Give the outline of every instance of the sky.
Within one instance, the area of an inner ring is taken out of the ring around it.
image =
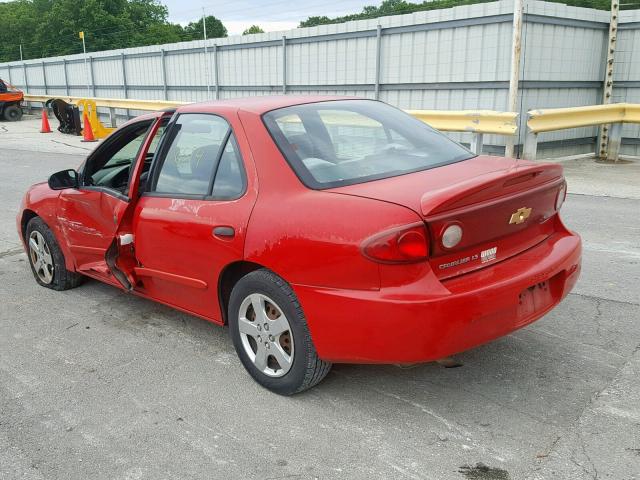
[[[300,21],[310,16],[316,16],[325,15],[330,17],[350,13],[360,12],[365,5],[378,5],[381,0],[237,0],[233,1],[215,0],[158,0],[169,8],[169,21],[185,24],[202,15],[203,6],[207,15],[213,15],[222,20],[230,35],[239,34],[248,27],[255,24],[260,26],[264,31],[275,31],[292,29],[297,27]]]

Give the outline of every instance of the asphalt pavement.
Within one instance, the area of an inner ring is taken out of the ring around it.
[[[71,291],[55,292],[36,285],[15,231],[15,216],[21,196],[28,186],[63,168],[76,167],[92,146],[60,134],[39,135],[37,120],[16,124],[0,123],[0,479],[465,479],[469,480],[542,479],[640,479],[640,307],[640,163],[611,166],[580,159],[566,164],[570,193],[562,212],[565,222],[584,237],[583,277],[565,301],[541,320],[502,339],[457,356],[462,366],[450,369],[434,363],[412,367],[336,365],[322,384],[295,397],[280,397],[259,387],[243,370],[225,329],[91,280]]]

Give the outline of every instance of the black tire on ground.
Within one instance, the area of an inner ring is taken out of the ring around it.
[[[16,105],[8,105],[4,110],[4,118],[8,121],[19,121],[22,117],[22,113],[23,113],[20,107]]]
[[[40,217],[33,217],[27,225],[25,241],[27,245],[27,254],[32,272],[37,282],[44,287],[59,291],[67,290],[79,286],[85,278],[81,275],[66,269],[64,256],[51,230]],[[33,232],[37,232],[41,234],[46,244],[46,248],[51,257],[53,266],[52,280],[48,283],[42,280],[34,267],[34,263],[33,256],[30,251],[29,242]]]
[[[237,353],[245,368],[260,385],[280,395],[290,395],[301,392],[312,387],[320,382],[327,374],[331,368],[331,364],[320,359],[313,344],[304,314],[297,298],[290,286],[281,278],[269,270],[261,269],[252,272],[241,278],[233,288],[230,298],[228,314],[230,334]],[[244,301],[252,294],[260,294],[272,299],[288,320],[293,339],[293,360],[289,371],[281,377],[272,377],[259,370],[248,355],[243,345],[239,327],[240,308]]]

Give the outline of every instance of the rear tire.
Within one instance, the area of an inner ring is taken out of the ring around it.
[[[4,110],[4,118],[8,121],[19,121],[22,117],[22,111],[20,107],[16,105],[8,105]]]
[[[51,230],[40,217],[33,217],[27,225],[25,241],[27,245],[27,253],[32,272],[38,284],[44,287],[59,291],[67,290],[76,287],[81,284],[84,277],[81,275],[66,269],[64,256]]]
[[[313,344],[304,314],[295,294],[289,285],[281,278],[269,270],[261,269],[252,272],[240,279],[231,292],[228,315],[230,332],[235,349],[246,370],[259,384],[275,393],[282,395],[290,395],[301,392],[319,383],[329,372],[331,364],[320,359]],[[258,315],[253,305],[257,306]]]

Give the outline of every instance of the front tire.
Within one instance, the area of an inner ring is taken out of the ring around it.
[[[66,269],[64,256],[51,230],[40,217],[33,217],[27,225],[26,236],[27,252],[32,272],[38,284],[44,287],[60,291],[77,287],[84,280],[81,275]]]
[[[11,106],[7,106],[4,110],[4,118],[8,121],[19,121],[22,117],[22,111],[20,107],[16,105],[9,105]]]
[[[238,281],[231,293],[228,316],[230,332],[235,349],[245,368],[256,381],[264,387],[278,394],[287,395],[298,393],[314,386],[324,378],[331,368],[331,364],[320,359],[314,347],[302,309],[291,287],[281,278],[265,268],[250,273]]]

